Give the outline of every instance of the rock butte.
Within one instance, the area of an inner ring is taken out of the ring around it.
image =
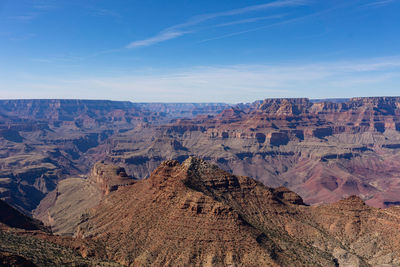
[[[144,265],[221,265],[285,266],[296,265],[319,266],[399,266],[399,241],[400,167],[400,97],[371,97],[332,100],[286,99],[271,99],[233,106],[222,104],[153,104],[105,101],[67,100],[20,100],[0,101],[0,197],[27,214],[32,212],[56,233],[75,236],[53,236],[36,221],[10,210],[6,203],[1,211],[9,221],[1,221],[1,248],[0,263],[22,262],[40,264],[62,264],[70,259],[79,264],[105,264]],[[32,250],[44,249],[46,262],[40,261],[41,256],[33,256]],[[191,157],[197,155],[207,161]]]
[[[54,190],[59,181],[66,178],[87,174],[97,160],[93,161],[87,155],[90,149],[98,146],[104,142],[111,136],[116,133],[132,130],[142,124],[161,124],[180,117],[193,117],[200,114],[217,114],[229,105],[215,103],[207,104],[187,103],[167,104],[159,103],[139,103],[98,100],[42,100],[0,100],[0,198],[29,214],[50,191]],[[105,154],[97,154],[100,161]]]
[[[96,162],[102,161],[124,167],[128,175],[141,179],[148,176],[163,160],[176,159],[181,162],[189,156],[196,155],[216,164],[230,172],[253,177],[268,186],[285,186],[301,195],[307,204],[331,203],[350,195],[358,195],[369,205],[385,208],[400,203],[399,166],[400,132],[399,119],[399,97],[370,97],[337,100],[271,99],[233,106],[222,104],[173,104],[78,100],[0,100],[0,167],[0,197],[29,215],[46,195],[55,189],[59,181],[66,178],[86,176]]]
[[[399,234],[400,213],[398,208],[378,209],[367,206],[360,198],[353,196],[333,204],[314,207],[305,205],[298,195],[283,187],[272,189],[248,177],[232,175],[202,160],[190,157],[181,164],[177,161],[165,161],[147,179],[139,181],[129,186],[124,186],[104,197],[100,204],[90,211],[79,225],[76,233],[77,237],[89,238],[106,244],[107,255],[117,262],[132,266],[171,265],[188,266],[324,266],[363,266],[388,264],[392,266],[399,264]]]
[[[114,135],[101,145],[91,150],[89,156],[102,154],[106,156],[101,159],[124,167],[129,174],[139,178],[146,177],[164,160],[172,158],[182,161],[192,155],[199,156],[218,165],[229,172],[253,177],[269,186],[286,186],[302,196],[306,203],[313,204],[334,202],[351,195],[358,195],[370,205],[383,208],[400,203],[399,175],[400,171],[400,97],[370,97],[368,98],[354,98],[337,102],[313,102],[307,99],[268,99],[250,104],[243,104],[227,109],[215,116],[199,116],[193,119],[178,119],[169,124],[140,127],[130,131]]]
[[[124,183],[105,194],[102,190],[104,183],[97,180],[119,181],[121,169],[100,163],[91,171],[97,179],[88,178],[101,194],[101,202],[86,211],[75,224],[75,237],[60,237],[38,230],[28,231],[11,227],[3,222],[4,209],[0,209],[0,248],[0,262],[7,264],[17,261],[39,264],[85,264],[91,266],[119,266],[115,263],[131,266],[230,266],[399,266],[400,252],[399,239],[400,207],[380,209],[367,206],[359,197],[352,196],[335,203],[317,206],[306,206],[300,196],[284,187],[270,188],[255,180],[244,176],[235,176],[201,159],[190,157],[181,164],[175,160],[165,161],[153,171],[149,178],[128,184]],[[33,221],[23,217],[22,221]]]

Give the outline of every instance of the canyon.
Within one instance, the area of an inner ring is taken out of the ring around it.
[[[370,98],[355,98],[338,102],[322,101],[314,102],[307,99],[268,99],[250,104],[243,104],[231,107],[214,116],[206,115],[190,119],[177,119],[168,124],[148,126],[144,125],[130,131],[114,135],[102,144],[88,151],[88,157],[123,166],[130,175],[139,178],[147,177],[156,166],[166,159],[176,159],[181,162],[189,156],[198,156],[216,164],[223,169],[236,174],[253,177],[271,187],[285,186],[296,192],[309,204],[331,203],[351,195],[358,195],[370,205],[383,208],[400,203],[399,164],[400,134],[400,97],[372,97]]]
[[[138,179],[146,178],[164,160],[175,159],[181,162],[190,156],[198,156],[232,173],[252,177],[271,187],[285,186],[299,194],[309,204],[330,203],[351,195],[358,195],[369,205],[383,208],[400,203],[399,163],[400,135],[400,99],[396,97],[369,97],[363,98],[325,100],[293,99],[267,99],[245,104],[230,105],[224,104],[184,104],[142,103],[84,100],[4,100],[0,102],[0,154],[0,197],[29,215],[48,193],[55,190],[59,181],[68,178],[84,179],[98,161],[123,167],[128,175]]]
[[[169,121],[173,118],[186,117],[193,117],[199,114],[214,114],[226,108],[227,104],[186,104],[140,103],[93,100],[0,100],[0,198],[28,214],[32,212],[46,195],[55,189],[60,180],[73,176],[79,176],[87,173],[91,168],[93,164],[86,155],[91,148],[98,146],[114,134],[131,130],[142,124],[159,124]]]
[[[28,246],[16,252],[15,242],[31,243],[49,249],[49,255],[63,251],[77,262],[90,266],[100,263],[107,266],[193,265],[214,266],[300,266],[395,266],[400,265],[398,239],[400,192],[400,97],[364,97],[351,99],[313,100],[304,98],[270,99],[234,105],[219,103],[190,104],[172,103],[139,103],[93,100],[0,100],[0,186],[2,235],[1,240],[6,240],[0,260],[8,261],[23,260],[43,266],[39,259],[32,256]],[[49,257],[48,262],[57,262],[56,258]]]
[[[135,180],[125,176],[123,169],[101,163],[94,167],[89,178],[102,197],[97,203],[83,212],[79,220],[74,221],[73,236],[55,235],[39,221],[27,217],[0,200],[0,263],[18,266],[78,265],[83,266],[292,266],[398,266],[400,262],[399,232],[400,218],[400,208],[396,206],[384,209],[370,207],[359,197],[351,196],[334,203],[314,206],[307,205],[299,195],[284,187],[271,188],[249,177],[233,175],[206,161],[194,157],[190,157],[181,163],[175,160],[165,161],[156,168],[147,179]],[[102,190],[106,181],[114,185],[111,191]],[[68,212],[72,207],[65,207]],[[92,197],[87,196],[86,202]]]
[[[159,265],[183,265],[224,266],[228,265],[249,266],[373,266],[387,264],[393,266],[400,264],[399,259],[398,226],[400,222],[399,206],[383,210],[367,206],[359,197],[353,196],[332,204],[311,207],[304,204],[300,196],[284,187],[270,188],[255,180],[244,176],[236,176],[200,159],[190,157],[181,164],[173,160],[163,162],[147,179],[138,181],[130,186],[123,187],[105,197],[98,206],[91,210],[77,227],[76,236],[100,240],[108,245],[108,254],[114,260],[123,264],[136,266]]]

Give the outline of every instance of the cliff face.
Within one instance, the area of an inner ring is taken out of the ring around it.
[[[101,162],[97,162],[93,167],[89,175],[89,180],[93,181],[102,192],[106,195],[113,191],[117,190],[120,186],[124,186],[129,185],[134,183],[133,178],[127,175],[124,168],[108,164]]]
[[[369,204],[379,207],[387,207],[400,202],[400,189],[398,181],[399,166],[400,130],[399,97],[375,97],[333,101],[311,101],[307,99],[268,99],[248,104],[242,104],[232,107],[222,104],[174,104],[73,100],[24,100],[0,101],[0,197],[27,213],[31,212],[48,193],[55,189],[60,180],[87,174],[95,163],[102,160],[125,167],[127,174],[139,178],[145,178],[165,159],[176,159],[181,162],[191,155],[197,155],[215,163],[226,170],[254,177],[269,186],[285,186],[297,192],[310,204],[335,201],[352,194],[360,195]],[[107,193],[107,182],[102,190]]]
[[[1,100],[0,105],[0,152],[1,156],[0,163],[1,168],[0,175],[0,198],[4,199],[27,213],[31,212],[45,195],[54,189],[60,180],[69,176],[78,175],[87,172],[91,166],[85,159],[83,155],[91,148],[95,147],[114,133],[123,130],[127,130],[135,128],[137,124],[142,123],[146,115],[140,110],[132,106],[130,102],[97,101],[81,100]]]
[[[291,99],[266,99],[259,105],[258,110],[262,111],[262,112],[276,116],[290,116],[303,115],[308,113],[308,110],[312,105],[308,99],[304,98],[295,98]]]
[[[385,130],[400,130],[400,97],[372,97],[370,98],[353,98],[346,102],[319,102],[313,103],[306,99],[267,99],[260,103],[254,108],[246,113],[242,114],[238,111],[229,113],[223,112],[207,123],[217,125],[226,124],[228,130],[235,130],[246,134],[246,128],[257,130],[262,132],[268,130],[282,133],[291,132],[295,129],[298,131],[298,138],[302,139],[304,136],[322,138],[333,134],[346,133],[354,134],[368,132],[385,132]]]
[[[101,162],[97,162],[92,168],[87,177],[77,177],[65,179],[59,182],[55,190],[51,192],[44,198],[33,212],[34,218],[41,220],[45,225],[50,227],[53,233],[65,235],[73,235],[76,226],[86,212],[97,205],[105,196],[121,187],[127,186],[135,183],[135,180],[127,175],[124,168]]]
[[[98,191],[102,198],[96,205],[84,212],[75,223],[76,228],[75,237],[57,236],[37,230],[35,221],[26,217],[0,200],[0,264],[7,265],[26,264],[44,266],[77,265],[82,266],[119,266],[116,262],[126,266],[297,266],[396,266],[400,264],[399,228],[400,224],[400,208],[378,209],[368,206],[359,197],[351,196],[333,204],[307,207],[299,195],[283,187],[270,188],[248,177],[233,175],[201,159],[190,157],[181,164],[174,160],[165,161],[153,171],[149,178],[124,186],[105,195]],[[85,181],[95,186],[95,182],[88,179],[71,178],[60,182],[57,197],[59,202],[63,199],[68,216],[74,217],[73,208],[77,209],[94,198],[88,185],[80,182]],[[80,198],[64,199],[62,195],[73,194],[81,190]],[[117,170],[115,166],[111,168],[100,165],[97,169]],[[57,228],[64,220],[56,220]],[[69,194],[60,185],[70,189]],[[20,229],[13,228],[17,222]],[[68,180],[69,185],[62,184]]]
[[[400,223],[398,209],[381,210],[369,207],[358,197],[351,197],[334,204],[317,207],[306,206],[298,195],[285,188],[269,188],[250,178],[230,174],[202,160],[195,158],[189,158],[181,164],[172,160],[163,163],[146,179],[111,193],[93,210],[88,214],[78,228],[77,236],[94,239],[107,244],[106,253],[113,259],[123,264],[132,266],[141,265],[185,265],[214,266],[239,265],[250,266],[289,266],[294,265],[317,266],[343,266],[394,265],[399,264],[398,227]]]
[[[286,186],[300,194],[308,204],[329,203],[353,194],[359,195],[371,205],[378,207],[387,207],[400,201],[398,183],[400,138],[400,97],[373,97],[371,98],[355,98],[344,101],[310,101],[306,99],[268,99],[247,105],[239,105],[228,109],[215,116],[202,116],[192,119],[182,119],[166,125],[145,127],[113,136],[108,142],[93,150],[93,152],[100,148],[108,151],[105,160],[123,165],[129,174],[139,178],[148,176],[157,165],[164,160],[173,158],[181,161],[191,155],[198,155],[217,164],[226,170],[254,177],[269,186]]]
[[[228,105],[220,104],[162,104],[136,103],[117,101],[89,100],[42,100],[0,100],[0,198],[3,199],[27,213],[31,212],[50,191],[54,190],[59,181],[68,177],[86,174],[97,160],[85,156],[90,149],[98,146],[114,134],[131,130],[141,125],[152,124],[158,125],[182,117],[192,117],[198,114],[216,114]],[[96,154],[99,160],[104,158],[106,150]]]
[[[174,125],[164,126],[169,132],[176,132],[183,133],[188,130],[192,130],[206,131],[209,137],[216,138],[256,139],[260,143],[270,143],[272,138],[272,144],[280,138],[283,140],[288,139],[302,140],[306,134],[310,136],[314,133],[310,127],[317,129],[325,122],[316,115],[309,114],[306,108],[309,104],[302,105],[309,100],[296,101],[291,99],[278,100],[272,99],[263,102],[246,112],[236,107],[224,111],[215,117],[201,118],[190,120],[183,120],[179,121]],[[306,113],[300,113],[301,110]]]

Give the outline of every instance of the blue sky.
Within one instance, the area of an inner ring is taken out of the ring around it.
[[[361,96],[400,95],[400,0],[370,0],[360,1],[338,0],[277,0],[273,1],[193,0],[29,0],[0,0],[0,98],[75,98],[125,100],[144,102],[247,102],[270,97],[294,97],[327,98]]]

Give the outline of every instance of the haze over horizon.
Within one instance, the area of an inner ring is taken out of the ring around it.
[[[260,1],[157,1],[84,1],[28,0],[14,1],[0,0],[0,99],[29,98],[49,98],[126,100],[136,102],[217,102],[238,103],[273,97],[342,98],[358,96],[399,96],[400,68],[400,21],[398,17],[400,6],[399,0],[336,1],[292,0]]]

